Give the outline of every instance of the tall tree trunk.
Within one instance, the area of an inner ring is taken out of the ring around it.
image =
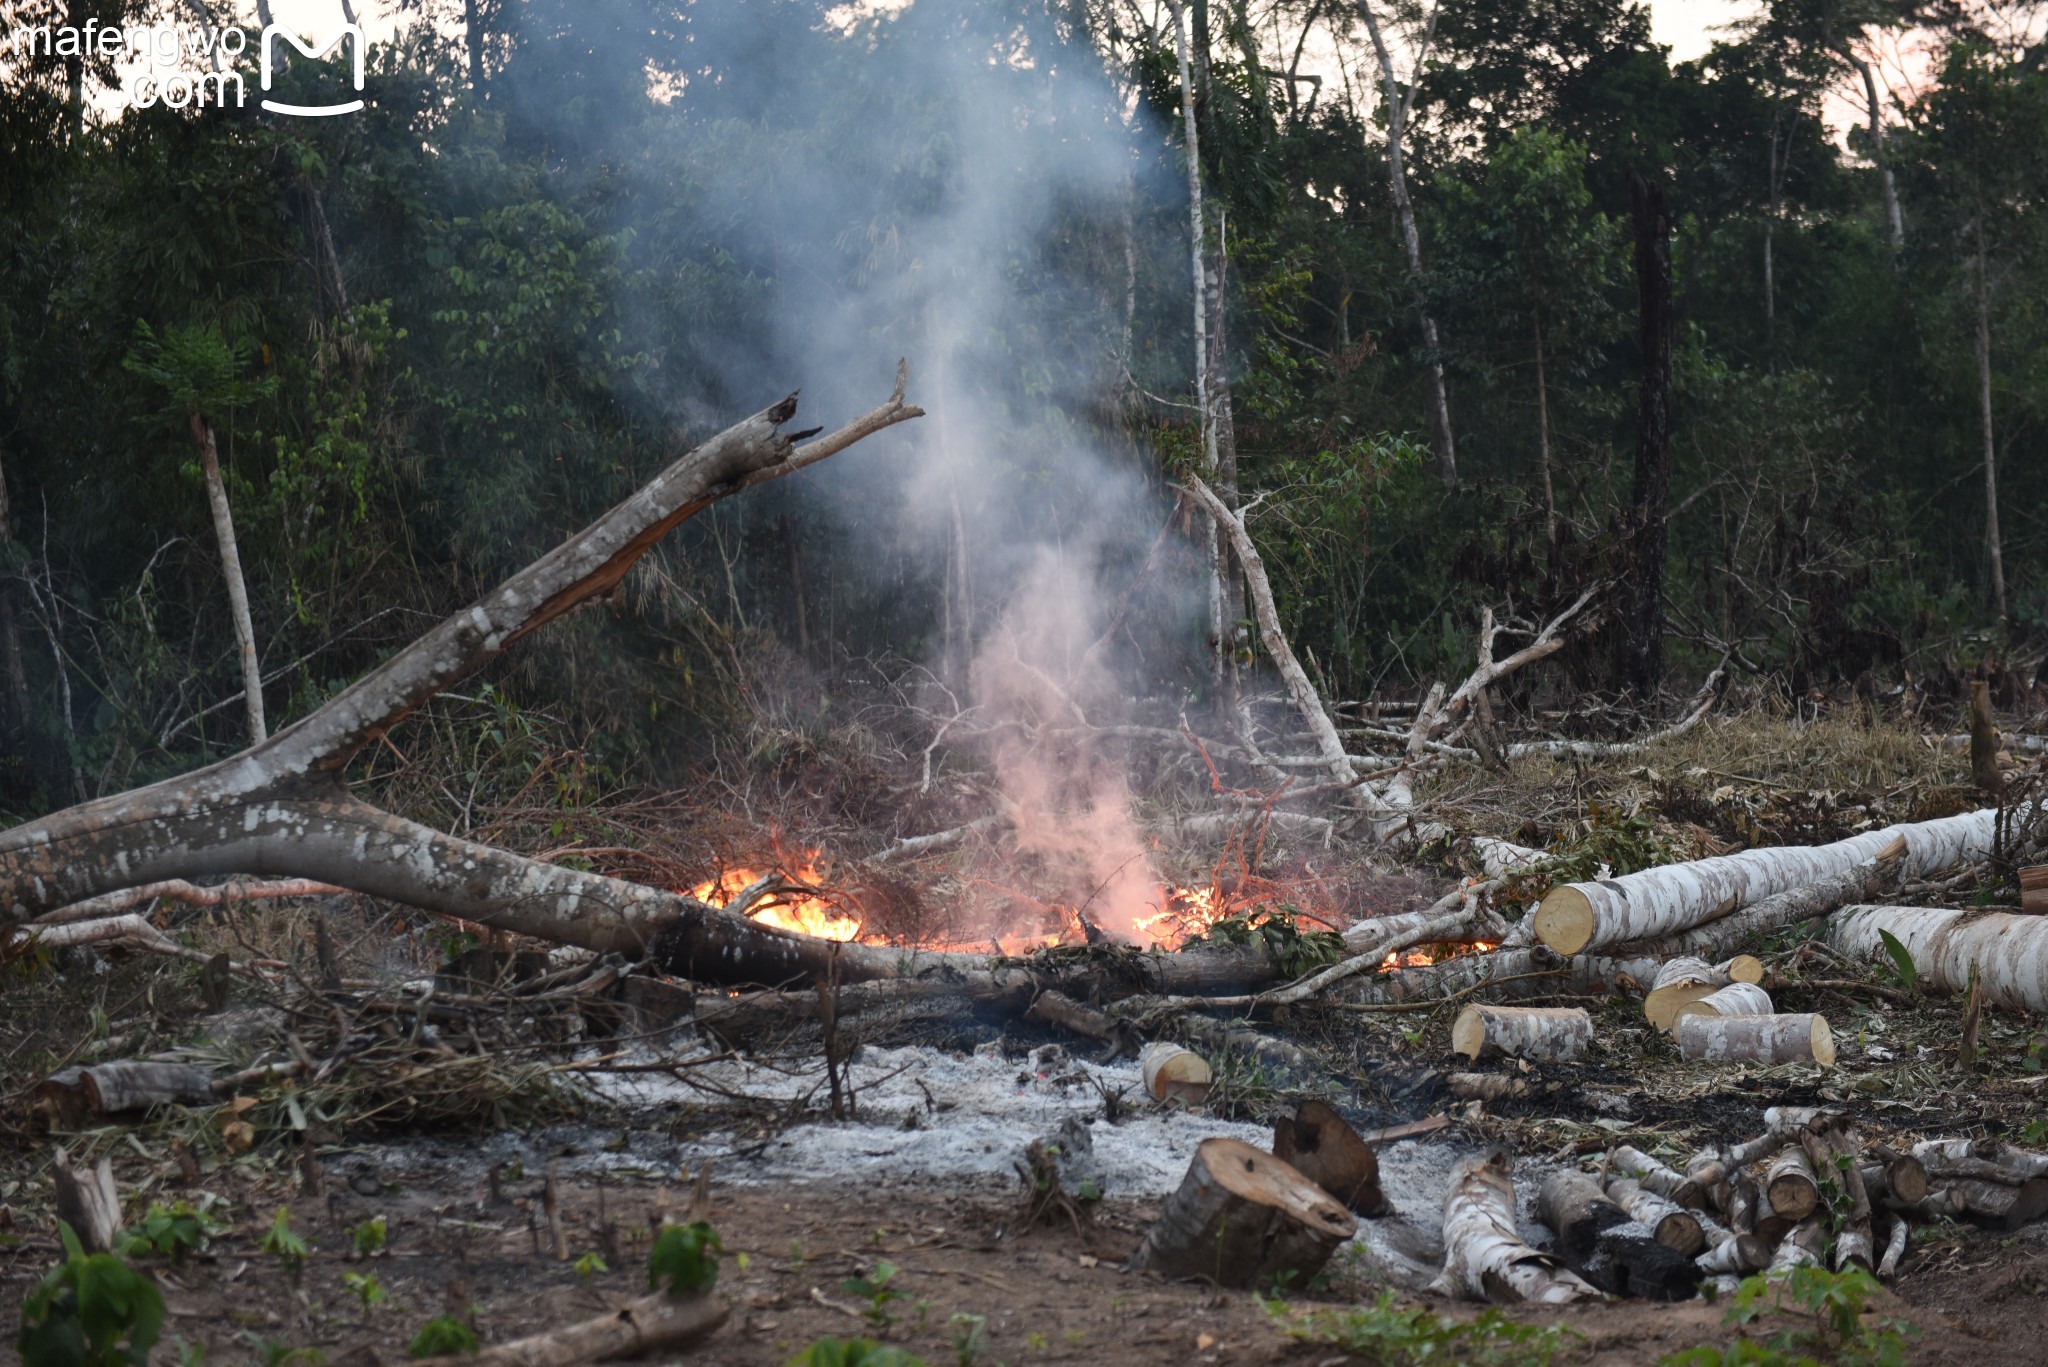
[[[1632,173],[1630,177],[1635,263],[1639,289],[1641,363],[1638,428],[1626,555],[1630,566],[1626,591],[1634,600],[1621,618],[1620,683],[1645,700],[1653,697],[1662,676],[1663,601],[1670,474],[1671,362],[1673,327],[1669,229],[1661,188]]]
[[[1988,262],[1981,217],[1975,225],[1976,249],[1976,348],[1986,510],[1986,535],[1995,610],[2002,625],[2009,621],[1999,522],[1993,413],[1989,307]]]
[[[1532,312],[1534,338],[1538,417],[1539,421],[1539,454],[1546,518],[1547,541],[1554,554],[1558,539],[1558,526],[1551,463],[1550,428],[1548,413],[1545,352],[1540,313],[1538,309]]]
[[[1868,62],[1855,55],[1846,42],[1837,47],[1840,53],[1857,72],[1865,89],[1874,159],[1877,165],[1890,245],[1895,252],[1904,249],[1905,239],[1902,216],[1889,154],[1888,139],[1873,70]]]
[[[4,669],[10,706],[9,726],[15,734],[25,736],[29,722],[29,695],[14,609],[12,588],[5,578],[0,578],[0,669]],[[5,565],[12,542],[11,511],[4,469],[0,467],[0,565]]]
[[[214,429],[202,415],[192,416],[192,431],[199,450],[224,575],[245,690],[245,701],[251,744],[261,743],[267,736],[259,663],[247,595],[228,499],[219,465]]]
[[[1190,60],[1190,40],[1180,0],[1168,0],[1174,23],[1182,101],[1185,159],[1190,199],[1190,252],[1196,370],[1197,405],[1207,474],[1214,477],[1216,456],[1209,387],[1210,359],[1207,274],[1204,265],[1205,225],[1195,85]],[[1203,546],[1209,566],[1208,623],[1212,654],[1212,685],[1215,698],[1222,699],[1227,652],[1224,585],[1226,552],[1212,520],[1203,524]]]
[[[1226,334],[1226,313],[1228,253],[1227,218],[1219,210],[1218,241],[1205,277],[1210,293],[1208,311],[1210,326],[1208,397],[1210,406],[1205,425],[1206,453],[1216,475],[1219,495],[1233,510],[1240,505],[1238,463]],[[1219,548],[1220,621],[1223,633],[1220,650],[1226,687],[1233,690],[1236,683],[1235,663],[1245,616],[1243,582],[1226,541]]]
[[[1444,484],[1453,488],[1457,482],[1457,464],[1438,329],[1423,292],[1424,268],[1414,210],[1406,179],[1403,144],[1408,106],[1370,0],[1359,0],[1358,9],[1366,24],[1382,72],[1387,118],[1389,184],[1428,361],[1426,380],[1428,411],[1432,442]],[[1436,7],[1431,8],[1423,47],[1425,55],[1436,19]]]
[[[1775,370],[1775,307],[1774,230],[1780,214],[1781,174],[1779,132],[1781,112],[1774,108],[1768,153],[1768,179],[1769,201],[1764,226],[1763,251],[1763,286],[1767,344],[1766,353],[1771,368]]]
[[[486,35],[477,0],[464,0],[464,31],[469,83],[474,97],[483,98],[485,86],[484,65],[484,42]]]

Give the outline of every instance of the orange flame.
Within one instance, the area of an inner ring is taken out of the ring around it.
[[[824,898],[807,891],[780,891],[767,894],[748,908],[748,916],[768,926],[837,941],[852,941],[860,934],[861,920],[844,914]],[[718,878],[701,883],[691,890],[690,896],[714,906],[725,907],[746,888],[767,875],[768,871],[744,867],[725,870]],[[813,854],[807,854],[801,861],[781,870],[789,882],[815,886],[824,880]]]
[[[1212,925],[1227,914],[1220,895],[1213,887],[1169,887],[1160,889],[1160,911],[1155,914],[1135,919],[1132,924],[1134,934],[1148,939],[1158,948],[1174,950],[1205,934]]]

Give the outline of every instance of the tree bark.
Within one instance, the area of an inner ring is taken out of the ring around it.
[[[1999,810],[1988,808],[1958,816],[1894,826],[1821,846],[1770,847],[1645,870],[1597,882],[1559,885],[1545,894],[1535,915],[1534,931],[1543,944],[1561,954],[1610,949],[1636,941],[1677,935],[1776,895],[1851,873],[1888,852],[1895,839],[1906,843],[1898,864],[1901,876],[1926,877],[1952,868],[1986,862],[1994,852]]]
[[[1975,225],[1976,246],[1975,267],[1975,331],[1986,522],[1986,540],[1995,612],[2001,624],[2009,627],[2010,621],[1999,521],[1990,339],[1988,264],[1981,213]]]
[[[1459,478],[1438,328],[1424,293],[1425,275],[1416,218],[1405,171],[1404,141],[1409,99],[1403,92],[1370,0],[1358,0],[1358,10],[1366,25],[1382,74],[1387,121],[1389,186],[1411,286],[1412,301],[1419,318],[1427,360],[1425,376],[1429,422],[1433,447],[1445,487],[1455,487]],[[1418,54],[1418,71],[1435,27],[1437,8],[1432,3],[1427,22],[1422,54]]]
[[[10,729],[17,735],[25,737],[29,726],[29,693],[15,616],[11,583],[5,578],[0,578],[0,670],[5,672],[10,707],[9,716]],[[13,540],[10,505],[4,467],[0,465],[0,565],[5,563]]]
[[[1622,619],[1620,683],[1646,701],[1654,697],[1661,680],[1664,617],[1663,592],[1667,546],[1671,451],[1671,371],[1674,328],[1670,252],[1670,225],[1665,213],[1662,190],[1632,172],[1630,178],[1639,302],[1640,378],[1636,449],[1627,546],[1628,572],[1626,586],[1633,601]]]
[[[1668,1197],[1653,1191],[1633,1178],[1616,1178],[1607,1184],[1607,1195],[1634,1220],[1649,1228],[1657,1241],[1689,1259],[1695,1257],[1705,1246],[1705,1236],[1696,1216]]]
[[[385,813],[348,795],[342,775],[354,757],[436,693],[491,661],[526,635],[617,584],[645,551],[675,526],[718,499],[805,467],[922,411],[904,403],[901,369],[892,399],[831,435],[800,447],[778,429],[795,414],[794,396],[704,442],[588,527],[404,649],[312,713],[246,751],[189,774],[59,811],[0,834],[0,917],[17,922],[89,897],[155,881],[235,873],[302,875],[450,915],[597,949],[643,949],[665,927],[683,960],[702,953],[726,968],[780,970],[755,980],[779,983],[836,954],[864,965],[868,976],[893,976],[917,958],[784,934],[667,891],[564,869],[456,838]]]
[[[635,1299],[607,1314],[480,1350],[474,1354],[423,1359],[417,1367],[568,1367],[602,1359],[633,1357],[684,1348],[716,1331],[729,1317],[729,1308],[723,1301],[706,1296],[677,1299],[661,1291]]]
[[[1594,1287],[1558,1264],[1557,1260],[1526,1245],[1517,1231],[1515,1194],[1506,1156],[1498,1153],[1484,1158],[1460,1158],[1450,1173],[1443,1209],[1444,1268],[1431,1288],[1454,1296],[1503,1304],[1567,1304],[1598,1295]]]
[[[1553,1061],[1575,1059],[1592,1040],[1591,1017],[1581,1008],[1510,1007],[1474,1004],[1463,1009],[1452,1025],[1452,1047],[1456,1052],[1475,1059],[1488,1054]]]
[[[1560,1168],[1553,1171],[1540,1186],[1537,1207],[1540,1219],[1558,1236],[1558,1246],[1573,1257],[1582,1258],[1592,1254],[1599,1233],[1628,1221],[1629,1215],[1608,1196],[1594,1177],[1570,1168]]]
[[[1720,1019],[1749,1016],[1767,1016],[1773,1014],[1772,1002],[1764,989],[1754,983],[1732,982],[1705,996],[1677,1007],[1673,1015],[1680,1020],[1695,1016],[1707,1016]]]
[[[1637,1181],[1646,1189],[1690,1209],[1704,1209],[1707,1202],[1701,1184],[1695,1179],[1676,1171],[1649,1154],[1630,1146],[1622,1145],[1609,1150],[1609,1167],[1616,1175]]]
[[[227,593],[244,688],[244,698],[251,746],[259,744],[267,738],[260,667],[246,589],[232,517],[218,459],[214,429],[202,415],[194,414],[191,420],[192,433],[199,452]]]
[[[2048,1012],[2048,917],[1964,908],[1928,908],[1897,906],[1853,906],[1845,908],[1830,925],[1829,939],[1834,948],[1854,957],[1881,964],[1890,960],[1882,935],[1890,933],[1912,958],[1919,983],[1935,991],[1959,994],[1968,991],[1973,972],[1981,983],[1985,998],[1999,1005],[2036,1013]]]
[[[1201,1142],[1183,1180],[1131,1258],[1131,1267],[1151,1269],[1167,1276],[1203,1278],[1220,1287],[1247,1287],[1291,1272],[1300,1285],[1320,1271],[1336,1248],[1356,1231],[1356,1221],[1340,1204],[1288,1164],[1236,1139],[1216,1137]]]
[[[1539,459],[1544,499],[1547,543],[1554,554],[1558,539],[1558,524],[1552,470],[1545,353],[1540,311],[1532,312],[1539,435]]]
[[[1859,75],[1865,91],[1874,158],[1879,172],[1882,198],[1890,245],[1895,253],[1904,250],[1905,238],[1901,210],[1890,160],[1887,133],[1873,71],[1868,63],[1854,54],[1845,42],[1836,49]]]
[[[1836,1055],[1831,1031],[1824,1017],[1810,1014],[1781,1014],[1760,1016],[1686,1016],[1675,1022],[1674,1032],[1682,1059],[1706,1061],[1738,1060],[1771,1066],[1788,1062],[1809,1060],[1832,1065]]]

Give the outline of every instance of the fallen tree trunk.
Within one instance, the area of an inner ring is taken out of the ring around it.
[[[1581,1008],[1523,1008],[1473,1004],[1462,1011],[1452,1026],[1452,1047],[1456,1052],[1475,1059],[1487,1054],[1552,1061],[1567,1060],[1578,1056],[1591,1041],[1592,1031],[1590,1016]]]
[[[1819,918],[1842,906],[1874,897],[1894,882],[1907,845],[1902,837],[1892,841],[1874,857],[1837,874],[1772,895],[1752,905],[1694,927],[1655,939],[1616,945],[1610,952],[1613,956],[1669,958],[1689,956],[1713,963],[1727,959],[1745,945],[1755,944],[1792,925]]]
[[[1505,1155],[1496,1153],[1483,1159],[1466,1157],[1452,1167],[1443,1208],[1444,1268],[1431,1289],[1453,1296],[1498,1303],[1566,1304],[1598,1295],[1597,1290],[1551,1257],[1526,1245],[1517,1231],[1515,1197]]]
[[[214,1087],[215,1076],[209,1069],[177,1062],[125,1060],[63,1069],[34,1086],[33,1103],[63,1129],[81,1129],[93,1118],[146,1111],[158,1105],[212,1106],[220,1099]]]
[[[901,962],[836,951],[825,942],[773,934],[677,894],[563,869],[434,832],[351,798],[343,777],[352,760],[416,708],[551,621],[620,583],[641,555],[681,522],[720,498],[819,461],[886,427],[922,415],[904,401],[901,369],[890,401],[828,436],[800,447],[780,428],[795,414],[794,396],[698,445],[598,520],[296,722],[235,756],[182,776],[59,811],[0,834],[0,918],[20,922],[80,901],[152,882],[226,874],[302,875],[448,915],[600,950],[643,950],[661,930],[680,926],[680,956],[722,966],[770,969],[756,980],[776,983],[844,958],[866,969],[840,978],[894,976]]]
[[[1649,869],[1597,882],[1560,885],[1546,893],[1535,915],[1535,933],[1544,944],[1560,954],[1575,954],[1684,931],[1772,896],[1845,873],[1882,854],[1895,839],[1905,839],[1901,873],[1923,877],[1987,860],[1994,850],[2000,810],[1992,808],[1932,821],[1902,824],[1815,847],[1773,847]]]
[[[2031,1012],[2048,1012],[2048,918],[1963,908],[1932,908],[1889,906],[1850,906],[1839,913],[1828,930],[1832,947],[1855,958],[1884,963],[1890,957],[1882,936],[1889,932],[1911,957],[1920,982],[1937,991],[1956,993],[1968,991],[1974,974],[1987,999],[2001,1005]]]
[[[417,1367],[563,1367],[610,1358],[632,1357],[685,1347],[715,1332],[729,1317],[729,1306],[711,1297],[675,1298],[662,1291],[636,1299],[608,1314],[484,1349],[469,1355],[421,1359]]]

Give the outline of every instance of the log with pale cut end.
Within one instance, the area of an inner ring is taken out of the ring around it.
[[[1747,983],[1730,983],[1701,998],[1678,1005],[1674,1014],[1679,1019],[1701,1016],[1725,1018],[1770,1016],[1774,1012],[1769,995],[1759,986]]]
[[[1470,1059],[1491,1054],[1558,1062],[1577,1057],[1593,1037],[1590,1016],[1583,1008],[1521,1008],[1476,1004],[1465,1007],[1452,1026],[1452,1048]]]
[[[32,1102],[58,1129],[83,1129],[93,1118],[144,1112],[160,1105],[211,1106],[220,1101],[213,1088],[214,1076],[209,1069],[168,1061],[122,1060],[64,1068],[36,1085]]]
[[[1609,1151],[1609,1170],[1616,1176],[1634,1179],[1645,1188],[1689,1209],[1703,1209],[1707,1203],[1704,1189],[1698,1181],[1676,1171],[1653,1156],[1631,1146],[1619,1145]]]
[[[1893,826],[1817,847],[1771,847],[1646,870],[1596,882],[1560,885],[1545,895],[1535,914],[1535,931],[1541,942],[1557,953],[1570,955],[1686,931],[1780,893],[1845,873],[1884,854],[1895,840],[1904,839],[1901,873],[1921,877],[1988,860],[1994,851],[1999,811],[1993,808],[1937,820]]]
[[[1179,1100],[1193,1105],[1205,1100],[1213,1083],[1213,1072],[1207,1061],[1194,1052],[1168,1042],[1154,1042],[1145,1045],[1140,1054],[1140,1064],[1145,1091],[1156,1101]]]
[[[1845,907],[1830,923],[1829,940],[1834,948],[1855,958],[1885,964],[1892,958],[1883,938],[1889,932],[1912,959],[1920,983],[1938,992],[1962,993],[1968,991],[1974,969],[1986,999],[2000,1005],[2036,1013],[2048,1012],[2048,917],[1973,909],[1866,905]]]
[[[1643,1004],[1644,1016],[1658,1030],[1669,1030],[1680,1006],[1707,996],[1732,980],[1722,976],[1703,959],[1687,956],[1670,960],[1661,967]]]
[[[1615,1178],[1607,1183],[1607,1194],[1636,1221],[1649,1228],[1654,1238],[1689,1259],[1696,1256],[1705,1245],[1703,1232],[1696,1216],[1668,1198],[1650,1190],[1632,1178]]]
[[[1716,972],[1726,977],[1729,981],[1754,984],[1761,984],[1765,975],[1765,968],[1762,960],[1754,955],[1745,953],[1736,955],[1714,966]]]
[[[1947,1189],[1972,1219],[2008,1231],[2020,1228],[2048,1213],[2048,1178],[2034,1177],[2015,1185],[1969,1178],[1947,1179]]]
[[[1216,1136],[1200,1143],[1183,1179],[1131,1258],[1133,1268],[1149,1268],[1167,1276],[1204,1278],[1221,1287],[1247,1287],[1289,1275],[1297,1287],[1319,1273],[1337,1246],[1354,1234],[1357,1222],[1343,1206],[1292,1166],[1241,1141]]]
[[[1765,1204],[1776,1215],[1796,1221],[1805,1220],[1819,1205],[1818,1185],[1810,1163],[1803,1148],[1787,1146],[1774,1157],[1766,1170],[1763,1186]]]
[[[1506,1155],[1498,1153],[1483,1158],[1467,1157],[1453,1165],[1445,1197],[1443,1227],[1446,1263],[1431,1288],[1448,1295],[1503,1304],[1565,1304],[1598,1295],[1596,1289],[1548,1255],[1528,1246],[1517,1233],[1515,1196]]]
[[[52,1168],[57,1219],[72,1229],[86,1253],[105,1253],[115,1250],[123,1228],[119,1198],[109,1159],[103,1156],[95,1167],[83,1171],[73,1168],[67,1150],[57,1148]]]
[[[1709,1246],[1695,1258],[1695,1264],[1706,1273],[1744,1275],[1768,1265],[1772,1249],[1754,1233],[1738,1233],[1717,1225],[1712,1225],[1720,1237],[1709,1236]],[[1702,1220],[1702,1230],[1706,1230],[1711,1222]]]
[[[1628,1214],[1609,1197],[1595,1178],[1574,1169],[1560,1168],[1547,1176],[1539,1189],[1537,1208],[1541,1221],[1557,1235],[1559,1247],[1570,1256],[1582,1258],[1591,1255],[1599,1233],[1628,1221]]]
[[[1699,1014],[1682,1017],[1676,1023],[1675,1034],[1681,1058],[1700,1061],[1734,1060],[1769,1066],[1807,1060],[1830,1066],[1836,1061],[1836,1050],[1831,1030],[1824,1017],[1814,1014],[1793,1014],[1721,1017]]]
[[[1340,1114],[1323,1102],[1313,1099],[1301,1102],[1293,1115],[1276,1119],[1273,1146],[1274,1156],[1289,1164],[1355,1213],[1374,1219],[1388,1213],[1392,1209],[1380,1185],[1378,1160],[1374,1151]]]
[[[1870,1152],[1878,1161],[1859,1166],[1859,1174],[1873,1203],[1890,1207],[1908,1207],[1916,1205],[1924,1199],[1931,1185],[1926,1165],[1915,1156],[1886,1151],[1883,1146],[1874,1146]]]

